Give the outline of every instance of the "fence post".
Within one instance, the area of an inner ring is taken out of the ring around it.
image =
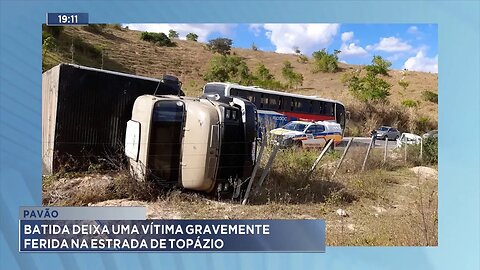
[[[420,141],[420,160],[424,159],[423,158],[423,137]]]
[[[275,146],[272,152],[261,176],[258,183],[257,192],[259,191],[265,179],[269,172],[274,159],[280,147],[281,142],[277,142],[276,141]]]
[[[405,165],[407,162],[407,149],[408,145],[406,141],[404,144],[404,159]]]
[[[337,171],[340,167],[343,162],[344,159],[350,147],[350,146],[354,139],[354,137],[351,137],[348,142],[345,148],[340,160],[335,169],[332,175],[332,178],[335,177]]]
[[[387,158],[388,142],[389,142],[388,139],[388,135],[385,139],[384,154],[383,164],[384,163],[386,163]]]
[[[252,174],[250,178],[246,192],[244,198],[242,202],[242,205],[245,205],[247,203],[250,191],[252,186],[259,166],[261,162],[261,158],[262,158],[267,139],[266,136],[265,136],[262,141],[261,147],[259,153],[257,157],[257,160],[253,170]]]
[[[375,136],[374,134],[371,138],[371,140],[366,153],[362,166],[361,171],[363,172],[365,168],[368,157],[372,147],[374,140],[374,136]]]
[[[324,147],[320,154],[317,158],[309,171],[307,175],[306,180],[308,180],[318,164],[330,147],[334,140],[332,139],[328,141],[328,142]]]

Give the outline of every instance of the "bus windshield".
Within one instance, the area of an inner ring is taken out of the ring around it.
[[[282,127],[285,129],[295,131],[303,131],[307,125],[300,123],[291,122]]]
[[[207,94],[217,94],[222,97],[225,96],[225,86],[221,84],[209,83],[204,86],[204,93]]]

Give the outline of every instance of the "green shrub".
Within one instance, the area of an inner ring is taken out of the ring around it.
[[[75,52],[79,52],[90,56],[93,58],[97,58],[101,57],[102,53],[102,48],[98,46],[95,46],[89,43],[86,43],[83,39],[79,37],[75,37],[73,40],[73,44]]]
[[[415,119],[415,131],[420,134],[420,133],[424,133],[430,130],[438,128],[437,127],[437,125],[428,117],[420,117],[417,119]]]
[[[372,64],[371,65],[367,65],[365,68],[369,74],[370,73],[375,75],[379,75],[377,74],[388,76],[388,72],[389,68],[392,64],[389,61],[385,60],[380,56],[374,56],[372,60]]]
[[[330,54],[325,50],[327,49],[323,49],[315,52],[314,51],[312,55],[314,60],[314,64],[313,73],[322,72],[328,72],[332,73],[338,71],[338,56],[339,50],[335,50],[334,53]]]
[[[287,81],[288,86],[291,87],[295,87],[295,88],[303,84],[303,75],[300,73],[295,72],[293,67],[291,63],[289,61],[285,61],[283,66],[282,69],[282,75]]]
[[[404,100],[400,103],[404,106],[408,108],[410,108],[417,107],[418,103],[416,101],[409,99],[405,99],[407,100]]]
[[[427,101],[438,104],[438,94],[431,91],[426,90],[422,92],[422,96],[425,101]]]
[[[309,60],[308,59],[305,55],[301,54],[299,54],[297,59],[297,63],[298,62],[303,64],[308,63]]]
[[[209,82],[213,81],[226,82],[236,82],[236,83],[249,85],[254,81],[251,75],[244,59],[238,56],[232,55],[233,56],[225,55],[215,55],[210,61],[209,68],[207,72],[203,77],[205,81]]]
[[[409,84],[409,82],[404,80],[400,80],[398,83],[400,87],[401,86],[402,87],[404,91],[408,88]]]
[[[110,24],[111,27],[117,30],[122,30],[122,25],[120,24]]]
[[[177,38],[179,37],[179,33],[176,31],[172,29],[170,29],[168,34],[168,38],[173,39],[173,38]]]
[[[88,25],[83,27],[85,30],[95,34],[99,34],[103,32],[103,31],[106,26],[106,24],[90,24]]]
[[[254,75],[252,75],[253,79],[255,85],[258,86],[269,89],[277,90],[281,90],[285,89],[285,85],[284,85],[279,81],[276,80],[273,74],[271,74],[269,69],[264,66],[266,65],[260,64],[259,63],[256,70]]]
[[[194,33],[190,33],[186,35],[186,39],[191,41],[195,41],[195,43],[198,39],[198,35]]]
[[[58,38],[63,31],[63,26],[52,26],[42,25],[42,35],[43,37],[43,32],[48,33],[55,38]]]
[[[140,38],[145,41],[151,42],[156,44],[159,46],[172,46],[173,44],[171,40],[163,33],[143,32],[142,32]]]
[[[352,94],[355,97],[359,100],[365,102],[373,101],[374,102],[386,102],[390,92],[391,85],[383,79],[378,77],[374,74],[370,72],[363,76],[360,75],[360,70],[348,73],[343,76],[342,81],[347,85],[349,90]]]
[[[429,137],[423,141],[423,158],[425,162],[432,164],[438,164],[438,138],[436,137]]]
[[[42,49],[46,51],[54,51],[57,47],[57,43],[56,39],[51,36],[49,36],[44,40],[42,45]]]

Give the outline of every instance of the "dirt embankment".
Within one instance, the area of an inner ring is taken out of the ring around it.
[[[237,201],[225,200],[219,201],[204,195],[187,191],[173,190],[161,192],[146,200],[141,200],[112,193],[114,186],[122,176],[118,174],[102,174],[96,173],[51,180],[43,194],[44,204],[51,205],[125,206],[146,206],[148,219],[325,219],[327,224],[327,244],[332,245],[437,245],[437,169],[428,167],[412,167],[414,168],[385,172],[375,171],[356,178],[337,178],[345,187],[332,193],[322,200],[308,199],[303,202],[287,200],[293,196],[288,192],[283,193],[274,188],[275,182],[270,179],[263,192],[254,196],[248,205],[242,205]],[[346,192],[356,197],[348,203],[344,197]],[[309,185],[320,185],[322,181],[314,179]]]

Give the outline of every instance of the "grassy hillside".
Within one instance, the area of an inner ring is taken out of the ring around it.
[[[174,39],[175,47],[161,47],[140,39],[140,32],[121,28],[117,25],[92,25],[84,27],[65,27],[61,33],[55,37],[57,45],[55,49],[44,51],[43,69],[46,70],[61,62],[72,63],[72,42],[73,44],[73,63],[100,68],[108,69],[157,78],[165,74],[175,75],[180,78],[187,95],[196,96],[201,93],[201,88],[204,84],[203,76],[206,72],[213,53],[207,50],[204,43]],[[341,78],[346,73],[362,67],[340,63],[341,72],[331,73],[312,73],[312,64],[297,62],[298,56],[293,54],[283,54],[234,48],[233,53],[244,58],[250,69],[254,70],[259,63],[263,63],[275,76],[278,80],[283,81],[281,70],[284,61],[288,60],[293,64],[295,71],[301,73],[304,78],[303,85],[296,90],[292,89],[287,91],[339,100],[347,105],[347,110],[353,111],[351,124],[356,126],[358,132],[363,132],[376,125],[383,124],[381,118],[377,121],[357,120],[354,115],[363,115],[364,111],[359,111],[359,105],[343,84]],[[375,114],[387,112],[390,106],[401,106],[402,101],[410,99],[420,103],[415,109],[404,109],[401,114],[411,115],[415,118],[428,123],[429,128],[434,127],[438,119],[438,111],[437,104],[422,99],[422,92],[426,90],[438,93],[438,74],[420,72],[391,70],[384,79],[392,85],[391,92],[389,99],[390,104]],[[403,90],[398,83],[403,78],[410,83],[407,89]],[[392,124],[407,126],[396,119]]]

